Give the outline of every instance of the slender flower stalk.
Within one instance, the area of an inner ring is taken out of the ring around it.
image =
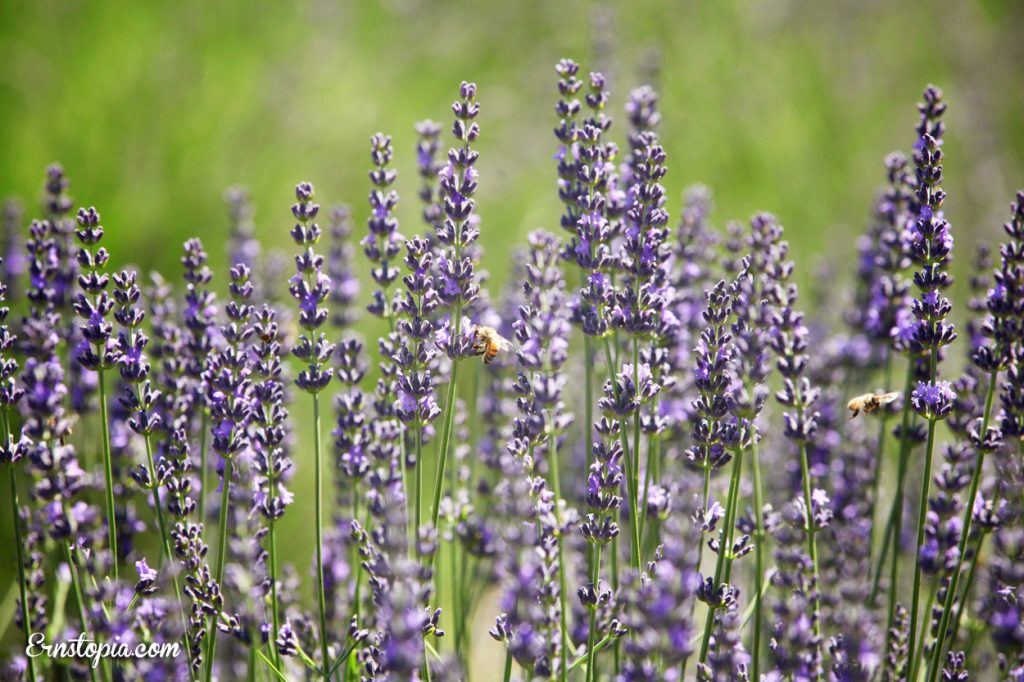
[[[979,370],[988,374],[988,386],[980,428],[970,434],[976,455],[968,496],[965,505],[956,565],[951,573],[936,639],[932,650],[927,680],[937,679],[939,663],[942,658],[955,603],[964,558],[976,509],[976,502],[986,454],[994,450],[999,435],[1011,441],[1013,436],[1020,437],[1024,430],[1015,419],[1015,401],[1009,390],[1000,432],[992,433],[989,426],[994,395],[999,374],[1012,362],[1019,366],[1023,356],[1021,342],[1024,320],[1018,302],[1024,298],[1024,192],[1018,192],[1012,211],[1012,219],[1003,226],[1009,240],[1001,246],[1001,265],[995,274],[995,286],[990,290],[986,303],[989,314],[982,327],[981,333],[990,342],[975,349],[971,359]],[[963,601],[967,600],[970,593],[974,562],[980,552],[983,532],[974,549],[971,572],[965,582]],[[1006,384],[1011,391],[1016,382]]]
[[[113,473],[110,445],[110,434],[107,407],[105,375],[107,369],[115,366],[119,358],[118,350],[110,346],[112,326],[107,318],[115,303],[106,290],[110,280],[104,270],[109,259],[106,249],[98,245],[104,234],[103,227],[99,223],[100,217],[95,208],[79,209],[77,217],[78,228],[75,232],[78,241],[82,247],[78,252],[77,259],[81,272],[77,278],[81,292],[76,295],[73,306],[77,314],[83,321],[81,331],[86,342],[78,351],[77,359],[82,366],[97,373],[99,378],[99,392],[108,533],[108,545],[112,553],[113,573],[116,582],[120,557],[117,545],[117,531]]]
[[[717,554],[714,578],[706,577],[696,595],[709,606],[699,656],[699,675],[706,676],[711,672],[707,665],[712,632],[717,610],[733,608],[738,592],[737,587],[729,583],[732,561],[750,551],[748,535],[734,544],[743,456],[758,438],[751,419],[740,414],[743,403],[730,385],[733,380],[729,367],[737,363],[738,339],[746,335],[746,319],[750,313],[744,310],[750,304],[749,292],[753,285],[750,271],[751,259],[746,258],[741,263],[736,277],[723,297],[719,298],[714,291],[709,299],[707,327],[702,339],[705,343],[717,336],[715,323],[731,321],[730,330],[708,345],[718,345],[717,356],[713,360],[709,351],[702,352],[696,370],[698,387],[706,370],[729,388],[722,396],[728,412],[718,424],[718,432],[706,456],[714,458],[705,470],[724,467],[731,459],[732,468],[724,513],[725,517],[718,538],[708,543]],[[714,410],[707,409],[710,402],[697,408],[706,414],[713,414]]]
[[[434,333],[433,315],[440,303],[430,274],[433,270],[432,253],[426,240],[418,236],[406,241],[407,254],[404,261],[408,272],[402,279],[407,292],[399,305],[403,315],[398,327],[403,341],[393,359],[399,370],[397,386],[395,411],[398,417],[413,434],[414,444],[415,492],[411,529],[415,540],[411,549],[418,555],[422,508],[422,448],[425,430],[441,415],[436,402],[430,368],[435,352],[430,342]]]
[[[289,291],[299,306],[299,324],[303,331],[292,353],[306,365],[296,378],[296,385],[312,396],[314,422],[313,426],[315,489],[315,510],[316,584],[320,630],[319,634],[323,679],[328,680],[329,646],[327,625],[323,554],[323,503],[319,393],[328,385],[333,375],[333,369],[327,364],[336,346],[328,342],[325,335],[317,330],[327,321],[328,311],[320,306],[330,293],[330,278],[323,270],[324,258],[313,250],[323,233],[315,220],[320,206],[313,202],[314,188],[309,182],[302,182],[296,186],[296,202],[291,208],[296,222],[290,234],[297,245],[305,249],[295,257],[296,273],[289,281]]]
[[[737,416],[746,421],[751,434],[749,445],[754,504],[754,520],[740,519],[744,533],[753,535],[755,558],[755,576],[751,673],[754,680],[759,679],[763,601],[764,554],[768,540],[766,531],[763,482],[758,445],[759,437],[756,421],[764,407],[768,392],[764,385],[771,372],[767,330],[770,326],[771,308],[766,294],[780,282],[788,279],[793,264],[785,260],[788,253],[788,244],[782,240],[783,229],[773,215],[762,213],[753,216],[748,234],[737,233],[727,246],[735,257],[745,252],[750,255],[731,265],[731,269],[746,270],[750,276],[738,279],[740,297],[733,309],[737,320],[731,325],[736,347],[737,373],[742,381],[742,389],[735,394]],[[731,565],[731,559],[727,556],[726,575]]]
[[[460,87],[460,98],[451,105],[455,116],[452,131],[459,146],[449,150],[447,163],[440,175],[440,189],[445,217],[437,232],[437,237],[444,250],[438,261],[439,279],[436,285],[441,301],[452,310],[448,325],[437,332],[438,348],[451,360],[451,370],[443,414],[444,420],[440,439],[431,514],[431,526],[436,529],[441,505],[441,496],[453,430],[458,369],[462,360],[475,354],[470,329],[463,329],[463,310],[477,299],[479,287],[476,281],[471,248],[479,238],[479,217],[474,213],[478,171],[475,166],[480,154],[472,147],[480,132],[480,126],[475,120],[479,112],[475,84],[463,82]]]
[[[897,311],[891,334],[895,350],[908,354],[907,376],[904,391],[904,401],[900,431],[900,455],[898,465],[896,494],[893,500],[885,535],[891,537],[892,545],[889,594],[888,627],[892,629],[894,622],[899,563],[898,559],[902,527],[902,515],[905,477],[909,462],[910,449],[918,438],[918,434],[911,426],[911,400],[916,375],[923,373],[927,381],[934,381],[934,369],[937,359],[937,349],[931,354],[922,349],[918,336],[921,329],[928,330],[929,322],[922,324],[914,306],[919,305],[911,301],[910,305]],[[939,194],[927,199],[930,189],[921,189],[920,166],[930,164],[930,156],[922,156],[928,138],[933,140],[937,149],[944,131],[944,125],[941,120],[946,108],[937,89],[930,87],[925,90],[925,102],[917,106],[921,115],[916,131],[918,138],[915,144],[915,178],[907,183],[913,188],[914,198],[909,207],[909,216],[906,222],[915,225],[924,219],[926,229],[932,226],[932,210],[926,201],[942,198]],[[903,251],[913,261],[923,263],[928,259],[927,246],[933,240],[922,237],[919,230],[911,229],[902,231]],[[910,615],[908,655],[913,653],[916,613]],[[929,182],[932,174],[938,173],[933,180],[941,181],[941,166],[933,166],[926,177]],[[940,303],[933,288],[931,298],[921,301],[930,307]],[[876,585],[884,557],[882,555],[876,573]],[[931,482],[927,475],[921,483],[926,488]],[[919,273],[914,279],[919,289],[923,286],[918,280]],[[921,314],[929,315],[926,308]],[[930,463],[930,455],[925,459]]]
[[[29,605],[22,531],[22,514],[15,466],[25,455],[30,444],[23,438],[15,439],[11,431],[11,408],[17,406],[25,391],[17,385],[15,378],[19,365],[12,356],[17,344],[17,339],[6,323],[10,308],[5,305],[7,294],[7,284],[0,279],[0,421],[3,441],[0,447],[0,462],[8,471],[8,494],[11,506],[18,579],[20,625],[28,647],[33,630],[33,617]],[[27,657],[27,682],[36,682],[35,661],[33,657]]]
[[[612,316],[613,326],[629,335],[632,341],[634,384],[638,384],[640,367],[645,364],[652,370],[660,366],[650,347],[657,348],[662,333],[666,307],[667,271],[666,264],[668,253],[666,245],[668,214],[664,207],[665,196],[661,181],[666,172],[666,155],[654,132],[637,133],[631,140],[633,151],[630,161],[631,177],[634,183],[629,190],[625,222],[624,251],[621,264],[626,276],[625,286],[618,290]],[[642,411],[638,409],[633,416],[633,491],[636,498],[632,501],[638,508],[638,535],[642,539],[647,507],[646,494],[641,500],[639,478]],[[651,447],[648,452],[647,473],[653,468],[657,448]],[[652,380],[658,383],[661,376],[652,376]],[[641,363],[641,342],[645,346]],[[649,423],[648,429],[658,427]],[[645,488],[649,491],[649,481]]]
[[[150,365],[145,353],[149,340],[141,328],[146,313],[139,304],[141,293],[137,283],[137,274],[133,271],[123,271],[111,277],[115,286],[113,296],[118,306],[113,315],[121,329],[118,334],[117,345],[119,356],[118,367],[125,389],[119,400],[120,406],[131,415],[127,421],[129,428],[142,437],[145,445],[146,463],[131,472],[132,477],[143,489],[151,492],[154,511],[160,536],[161,555],[159,567],[163,567],[164,560],[173,561],[172,540],[166,520],[160,490],[166,483],[155,463],[152,436],[162,426],[162,417],[158,411],[161,395],[149,379]],[[188,627],[181,599],[181,587],[176,571],[170,571],[175,597],[181,612],[183,626]],[[192,661],[191,643],[184,637],[183,642],[187,658]]]
[[[808,673],[815,679],[822,679],[822,623],[819,575],[820,577],[817,536],[828,524],[830,518],[829,501],[824,490],[813,488],[808,457],[808,444],[814,437],[818,426],[819,414],[815,408],[821,390],[813,385],[804,373],[808,359],[809,333],[803,321],[803,313],[796,310],[797,289],[795,284],[784,285],[780,281],[769,294],[769,299],[774,307],[769,345],[777,357],[777,367],[783,379],[783,388],[775,393],[777,401],[789,410],[784,413],[784,435],[796,445],[799,451],[802,496],[797,498],[795,506],[801,510],[803,531],[810,568],[809,583],[801,587],[810,603],[813,659],[808,662]]]
[[[904,154],[897,152],[886,156],[887,185],[876,202],[872,227],[859,244],[860,257],[859,276],[861,288],[848,318],[852,325],[881,349],[885,389],[890,389],[895,354],[889,342],[892,329],[896,326],[898,317],[909,308],[909,283],[901,274],[911,265],[902,233],[908,218],[908,212],[913,196],[909,189],[913,181],[907,170],[908,160]],[[874,553],[877,511],[888,425],[889,411],[880,415],[870,508],[869,551]],[[875,605],[886,556],[891,546],[892,518],[890,514],[877,567],[874,571],[869,603]]]
[[[286,448],[286,425],[288,413],[285,403],[280,335],[275,311],[265,304],[254,314],[253,328],[256,339],[252,369],[254,408],[252,419],[255,426],[252,442],[254,450],[254,464],[257,474],[253,501],[265,521],[267,529],[267,578],[269,582],[271,636],[266,639],[273,660],[280,667],[281,660],[276,644],[276,633],[280,632],[282,607],[279,591],[277,540],[276,526],[293,500],[293,494],[284,486],[292,466]]]
[[[180,416],[182,423],[174,426],[191,431],[194,426],[194,412],[200,412],[199,432],[199,467],[198,516],[201,525],[207,522],[206,503],[210,491],[208,480],[209,468],[207,464],[210,417],[204,384],[204,373],[208,358],[213,350],[213,340],[217,310],[214,295],[208,289],[212,274],[207,264],[208,257],[199,238],[193,238],[185,242],[181,261],[186,288],[185,295],[185,308],[183,312],[185,332],[184,347],[186,359],[184,369],[189,385],[183,401],[176,411]]]
[[[249,301],[253,291],[249,268],[241,263],[230,270],[230,285],[231,299],[225,307],[227,321],[221,330],[226,345],[211,356],[204,377],[212,427],[212,449],[220,456],[219,469],[221,476],[220,520],[218,526],[218,548],[215,577],[218,584],[223,584],[228,547],[230,495],[233,475],[238,455],[249,448],[248,428],[252,417],[253,404],[250,349],[247,343],[254,331],[250,321],[253,310]],[[220,627],[220,613],[213,617],[214,628],[211,632],[206,675],[207,682],[211,679],[215,658],[217,632]]]
[[[941,293],[951,282],[945,270],[953,245],[949,223],[945,220],[941,208],[946,194],[941,187],[942,179],[941,122],[937,122],[945,110],[941,91],[930,86],[924,93],[925,102],[920,107],[922,118],[921,135],[915,154],[917,217],[912,227],[911,257],[920,267],[913,279],[920,293],[912,303],[912,312],[917,321],[912,341],[914,351],[928,359],[928,382],[919,382],[910,397],[913,409],[929,423],[917,527],[916,552],[923,544],[937,421],[949,416],[955,396],[949,383],[937,381],[937,368],[940,349],[950,344],[957,336],[952,324],[945,322],[952,305]],[[915,565],[909,626],[908,657],[911,672],[917,671],[915,652],[922,569],[919,559]]]

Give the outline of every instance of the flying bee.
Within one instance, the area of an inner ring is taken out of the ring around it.
[[[899,392],[889,392],[885,393],[868,393],[855,397],[849,401],[847,406],[851,413],[851,419],[855,418],[862,412],[868,415],[872,414],[883,406],[890,404],[899,398],[902,394]]]
[[[510,350],[512,346],[511,342],[503,337],[492,327],[481,325],[476,325],[473,329],[473,343],[472,348],[475,354],[482,356],[485,364],[489,364],[495,359],[499,352],[504,352]]]

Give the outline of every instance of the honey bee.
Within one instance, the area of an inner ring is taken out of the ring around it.
[[[868,415],[872,414],[885,405],[890,404],[899,398],[902,394],[899,392],[889,392],[885,393],[868,393],[855,397],[849,401],[847,406],[851,413],[851,419],[855,418],[862,412]]]
[[[485,364],[490,364],[500,352],[504,352],[510,350],[512,346],[511,342],[504,338],[492,327],[481,325],[476,325],[473,329],[473,343],[472,348],[475,354],[482,356]]]

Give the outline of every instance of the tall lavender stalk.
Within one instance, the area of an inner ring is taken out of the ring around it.
[[[949,383],[937,381],[937,367],[940,349],[953,341],[957,336],[952,324],[945,321],[952,305],[940,292],[949,285],[949,276],[944,269],[949,259],[953,243],[949,224],[943,217],[941,209],[945,194],[941,187],[942,177],[941,126],[934,126],[932,134],[923,132],[914,159],[917,181],[916,194],[919,213],[913,227],[912,258],[920,267],[913,279],[920,293],[912,303],[912,311],[917,321],[913,338],[915,350],[928,358],[929,374],[928,382],[919,382],[910,397],[912,408],[929,423],[926,447],[915,551],[923,545],[936,428],[937,422],[949,415],[955,395]],[[917,670],[915,651],[921,580],[921,563],[918,559],[915,563],[910,620],[908,660],[912,676]],[[924,95],[925,102],[921,108],[924,121],[935,121],[945,110],[941,91],[929,86]]]
[[[399,419],[414,433],[415,495],[413,505],[412,530],[414,538],[412,549],[419,555],[418,537],[420,530],[422,509],[422,448],[425,430],[441,415],[435,399],[430,366],[435,352],[430,342],[434,332],[432,316],[440,303],[430,274],[433,270],[432,253],[426,240],[415,236],[406,242],[407,254],[404,261],[408,272],[402,279],[407,292],[399,305],[405,317],[398,323],[404,341],[393,358],[399,370],[395,411]]]
[[[117,518],[114,500],[114,476],[112,466],[105,375],[106,371],[118,362],[118,351],[108,346],[113,328],[107,318],[115,303],[106,290],[109,283],[109,276],[103,272],[109,259],[109,255],[104,247],[98,246],[104,234],[103,227],[99,224],[100,214],[93,208],[79,210],[77,217],[78,227],[75,234],[82,247],[78,252],[77,259],[81,272],[77,278],[81,291],[76,295],[73,305],[77,314],[83,321],[81,331],[87,343],[79,349],[77,359],[82,366],[96,372],[99,378],[99,393],[108,534],[108,542],[112,555],[114,580],[118,578]]]
[[[165,482],[155,464],[152,434],[161,427],[162,417],[158,411],[161,394],[152,384],[149,378],[151,368],[145,353],[149,340],[141,328],[146,314],[139,304],[141,293],[137,283],[137,272],[123,271],[113,276],[114,298],[118,306],[113,315],[121,328],[117,339],[119,373],[124,384],[124,391],[119,400],[121,407],[130,414],[127,422],[130,429],[145,440],[146,463],[132,472],[132,477],[143,489],[151,492],[154,511],[160,536],[160,568],[166,559],[169,564],[173,559],[172,540],[165,517],[160,491]],[[182,618],[183,625],[187,626],[181,599],[181,589],[177,572],[170,571],[175,596]],[[192,652],[188,638],[184,637],[183,642],[187,658],[192,661]]]
[[[545,458],[553,496],[552,509],[557,529],[559,620],[561,640],[559,673],[560,679],[566,679],[568,664],[569,638],[566,573],[568,569],[564,539],[565,513],[562,508],[559,454],[559,441],[572,421],[572,415],[566,411],[562,397],[566,379],[561,369],[568,358],[568,335],[570,329],[566,312],[564,283],[557,261],[557,239],[548,233],[537,231],[529,235],[531,247],[523,293],[524,302],[519,309],[519,317],[514,326],[516,339],[520,346],[517,356],[522,379],[530,383],[532,403],[530,407],[536,420],[534,427],[539,429],[538,440],[530,455],[534,459]]]
[[[275,311],[265,303],[254,315],[253,329],[256,339],[252,366],[254,409],[252,418],[255,428],[252,440],[256,477],[253,501],[266,523],[268,552],[267,561],[267,578],[269,582],[271,635],[267,639],[273,661],[280,667],[280,657],[276,645],[276,635],[280,629],[281,607],[279,593],[277,538],[276,524],[293,500],[293,495],[284,485],[292,464],[286,452],[286,422],[288,414],[284,399],[280,334]]]
[[[252,307],[249,301],[253,290],[248,266],[239,264],[230,270],[230,287],[231,299],[225,307],[227,320],[221,330],[226,345],[211,357],[203,380],[208,392],[207,403],[210,407],[212,430],[212,448],[220,456],[221,492],[218,531],[218,549],[215,574],[217,584],[223,584],[228,548],[227,544],[231,488],[236,457],[249,447],[248,428],[253,407],[249,341],[254,331],[250,322]],[[216,615],[210,639],[206,677],[207,682],[212,678],[219,624]]]
[[[198,517],[201,525],[207,522],[206,506],[209,490],[208,478],[209,470],[207,464],[210,417],[203,377],[207,361],[213,349],[214,322],[217,312],[215,295],[207,289],[213,276],[207,264],[208,255],[198,237],[185,241],[181,261],[186,288],[185,295],[184,324],[186,333],[184,347],[186,359],[184,372],[188,379],[188,389],[179,411],[184,422],[175,428],[195,428],[192,413],[196,410],[200,411],[199,435],[199,468]]]
[[[0,279],[0,421],[3,441],[0,447],[0,465],[4,465],[8,470],[9,495],[14,529],[15,550],[17,566],[21,626],[27,647],[32,633],[33,620],[29,605],[22,531],[22,516],[15,466],[27,451],[29,443],[22,438],[14,439],[11,429],[11,408],[17,406],[25,391],[16,385],[15,378],[19,365],[12,355],[17,345],[17,337],[10,332],[6,323],[10,308],[5,305],[7,292],[6,283]],[[32,682],[36,681],[35,662],[34,657],[27,657],[27,681]]]
[[[645,347],[645,357],[651,359],[646,346],[656,339],[666,307],[665,299],[667,250],[666,246],[668,214],[664,207],[664,188],[660,183],[666,172],[666,155],[654,132],[641,132],[632,139],[633,152],[630,162],[633,185],[629,188],[622,264],[628,283],[618,291],[612,315],[613,325],[631,336],[633,380],[634,385],[639,385],[642,366],[651,371],[650,362],[641,362],[641,341]],[[634,504],[638,507],[637,542],[633,543],[640,551],[647,505],[647,499],[640,500],[640,472],[641,408],[639,404],[633,415],[632,467]],[[655,466],[656,449],[652,441],[648,450],[647,473]],[[640,504],[645,513],[640,514]],[[658,384],[652,374],[652,382]]]
[[[320,629],[319,633],[323,678],[328,679],[329,657],[323,555],[323,523],[321,433],[319,394],[330,382],[334,370],[327,365],[335,348],[318,329],[327,321],[328,311],[320,306],[330,293],[330,278],[323,270],[324,258],[313,250],[323,233],[315,220],[320,206],[313,202],[314,188],[309,182],[302,182],[295,187],[297,201],[291,208],[296,222],[290,234],[297,245],[305,249],[295,257],[296,274],[291,277],[289,291],[299,306],[299,325],[304,330],[292,352],[305,366],[296,379],[296,385],[312,396],[313,416],[315,495],[315,526],[317,593]]]
[[[799,452],[802,496],[796,501],[802,512],[803,529],[811,572],[809,583],[802,587],[807,593],[812,611],[809,615],[814,636],[813,641],[814,656],[809,673],[816,679],[821,679],[822,644],[818,548],[817,535],[828,523],[828,500],[823,490],[813,488],[808,455],[808,442],[812,440],[817,429],[819,415],[815,408],[820,392],[805,375],[808,345],[808,330],[803,321],[803,313],[796,310],[797,289],[795,283],[786,285],[780,282],[769,293],[769,299],[774,307],[769,344],[777,358],[777,367],[783,379],[783,388],[776,393],[776,400],[790,411],[784,413],[784,435],[797,445]]]
[[[480,126],[475,120],[479,112],[476,84],[463,82],[460,87],[460,98],[451,105],[455,118],[452,128],[453,136],[461,146],[451,148],[448,153],[448,162],[440,175],[440,189],[445,217],[437,232],[438,240],[445,250],[438,263],[440,280],[437,284],[440,299],[452,309],[448,326],[439,333],[439,347],[451,361],[451,370],[443,413],[444,419],[439,445],[431,517],[432,527],[436,528],[440,510],[442,490],[453,430],[458,371],[460,361],[473,354],[469,330],[463,328],[463,310],[477,299],[479,289],[474,272],[474,263],[470,249],[479,237],[478,216],[474,213],[478,171],[475,166],[480,154],[472,147],[479,136]]]
[[[982,334],[990,340],[989,344],[978,346],[971,359],[980,371],[987,373],[988,379],[984,410],[980,427],[971,433],[971,440],[976,453],[969,491],[964,511],[956,564],[951,573],[941,617],[929,664],[928,681],[936,679],[951,621],[968,540],[976,511],[975,507],[986,454],[994,449],[989,427],[993,400],[999,374],[1013,362],[1019,364],[1024,356],[1021,352],[1021,337],[1024,332],[1024,321],[1019,310],[1020,302],[1024,297],[1024,192],[1019,192],[1012,207],[1012,219],[1003,226],[1009,240],[1001,246],[1001,267],[995,274],[996,284],[990,291],[986,303],[989,315],[982,327]],[[1021,436],[1023,429],[1014,421],[1012,409],[1007,411],[1001,436]],[[972,568],[964,585],[962,600],[966,602],[970,593],[973,568],[981,549],[983,534],[979,538],[973,551]],[[1012,406],[1014,402],[1012,395],[1007,402]],[[963,607],[957,612],[958,620]]]

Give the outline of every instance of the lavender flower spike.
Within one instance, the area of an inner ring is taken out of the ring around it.
[[[329,658],[323,554],[321,427],[319,394],[331,381],[333,370],[327,364],[335,348],[318,329],[327,321],[328,311],[319,306],[330,294],[330,278],[323,270],[324,258],[313,250],[321,236],[321,229],[315,221],[320,206],[313,202],[314,189],[311,183],[303,182],[296,186],[297,203],[292,205],[292,213],[297,222],[291,231],[292,239],[305,250],[295,257],[296,273],[290,280],[290,293],[299,305],[299,323],[304,331],[292,353],[307,365],[296,378],[296,385],[312,395],[314,418],[315,501],[315,527],[317,592],[320,629],[319,634],[324,680],[328,679]]]
[[[113,473],[110,449],[110,438],[106,396],[105,371],[115,365],[118,360],[118,351],[109,345],[113,325],[106,319],[113,307],[114,302],[106,291],[110,277],[103,272],[109,258],[106,248],[97,247],[105,232],[99,223],[100,217],[95,208],[79,209],[77,217],[78,227],[75,234],[82,247],[78,252],[77,259],[81,272],[77,279],[82,291],[76,295],[73,305],[76,313],[83,321],[81,331],[85,341],[78,350],[78,361],[83,367],[97,372],[99,379],[99,397],[100,401],[108,532],[108,541],[112,556],[114,577],[117,581],[119,557],[117,546],[116,518],[113,490]]]
[[[11,408],[16,407],[25,392],[16,385],[15,376],[19,363],[11,357],[17,344],[17,339],[9,330],[6,323],[9,309],[6,305],[7,284],[0,280],[0,415],[2,415],[3,441],[0,445],[0,465],[8,469],[9,495],[11,507],[19,587],[19,610],[21,627],[27,646],[33,629],[33,620],[29,605],[22,534],[21,506],[19,500],[15,466],[27,451],[30,444],[24,437],[16,440],[12,437],[10,421]],[[27,656],[27,682],[36,682],[35,660]]]
[[[475,166],[480,154],[472,147],[480,135],[480,127],[476,120],[480,108],[476,100],[477,87],[474,83],[462,82],[458,99],[451,105],[455,118],[451,131],[459,145],[448,151],[448,162],[440,174],[440,189],[445,217],[436,234],[444,251],[438,258],[439,281],[435,283],[440,300],[452,310],[446,329],[438,330],[438,346],[452,361],[451,371],[445,404],[443,428],[440,443],[433,498],[431,524],[436,529],[440,512],[441,498],[455,415],[455,399],[459,361],[474,354],[470,329],[463,329],[463,311],[478,298],[479,288],[475,274],[472,248],[479,237],[478,216],[474,213],[478,171]]]
[[[928,437],[925,455],[915,549],[923,544],[931,475],[936,423],[949,415],[955,397],[948,383],[937,382],[937,371],[940,349],[953,341],[957,336],[952,324],[945,321],[952,308],[950,301],[941,294],[951,281],[945,269],[949,260],[953,244],[949,223],[945,220],[941,208],[946,195],[942,188],[942,163],[941,138],[944,128],[940,119],[946,108],[940,90],[930,85],[924,92],[924,103],[919,106],[921,121],[918,130],[920,136],[914,156],[916,179],[917,216],[912,228],[911,257],[920,267],[913,277],[920,294],[911,302],[911,309],[916,321],[910,350],[928,360],[928,383],[920,382],[910,396],[911,404],[917,413],[928,421]],[[921,561],[916,561],[909,626],[908,655],[912,677],[916,677],[917,661],[915,650],[922,568]]]

